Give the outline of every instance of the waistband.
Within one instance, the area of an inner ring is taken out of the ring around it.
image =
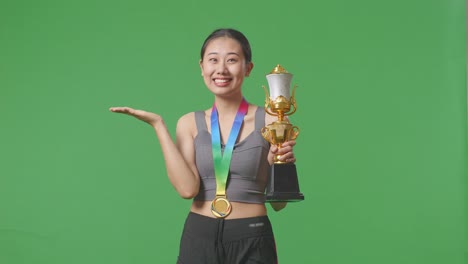
[[[263,216],[234,219],[214,218],[190,212],[186,220],[184,231],[196,236],[201,239],[211,240],[215,237],[219,237],[220,231],[222,234],[222,240],[225,242],[247,238],[251,237],[266,236],[273,236],[272,225],[267,215]]]

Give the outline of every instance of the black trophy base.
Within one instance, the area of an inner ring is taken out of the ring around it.
[[[295,164],[291,163],[287,163],[283,164],[273,164],[271,167],[271,171],[266,190],[266,198],[267,202],[295,202],[304,200],[304,195],[300,192],[296,168]]]

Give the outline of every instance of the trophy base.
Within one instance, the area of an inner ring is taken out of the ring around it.
[[[295,164],[291,163],[287,163],[283,164],[273,164],[271,167],[271,171],[267,186],[266,197],[266,202],[295,202],[304,200],[304,196],[301,192],[300,194],[297,172]]]

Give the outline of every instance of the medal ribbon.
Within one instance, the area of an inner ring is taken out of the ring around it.
[[[226,186],[233,149],[243,122],[244,117],[247,112],[248,108],[248,104],[244,98],[243,99],[239,107],[234,121],[223,153],[221,151],[221,139],[219,127],[219,123],[217,109],[215,103],[212,108],[211,119],[211,126],[212,148],[214,167],[215,176],[216,180],[216,196],[226,196]]]

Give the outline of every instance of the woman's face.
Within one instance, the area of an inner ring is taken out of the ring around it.
[[[210,41],[206,48],[203,58],[200,62],[200,65],[204,81],[209,90],[216,95],[228,95],[240,93],[244,77],[248,76],[253,67],[252,63],[246,63],[244,55],[240,44],[234,39],[226,37],[220,37]]]

